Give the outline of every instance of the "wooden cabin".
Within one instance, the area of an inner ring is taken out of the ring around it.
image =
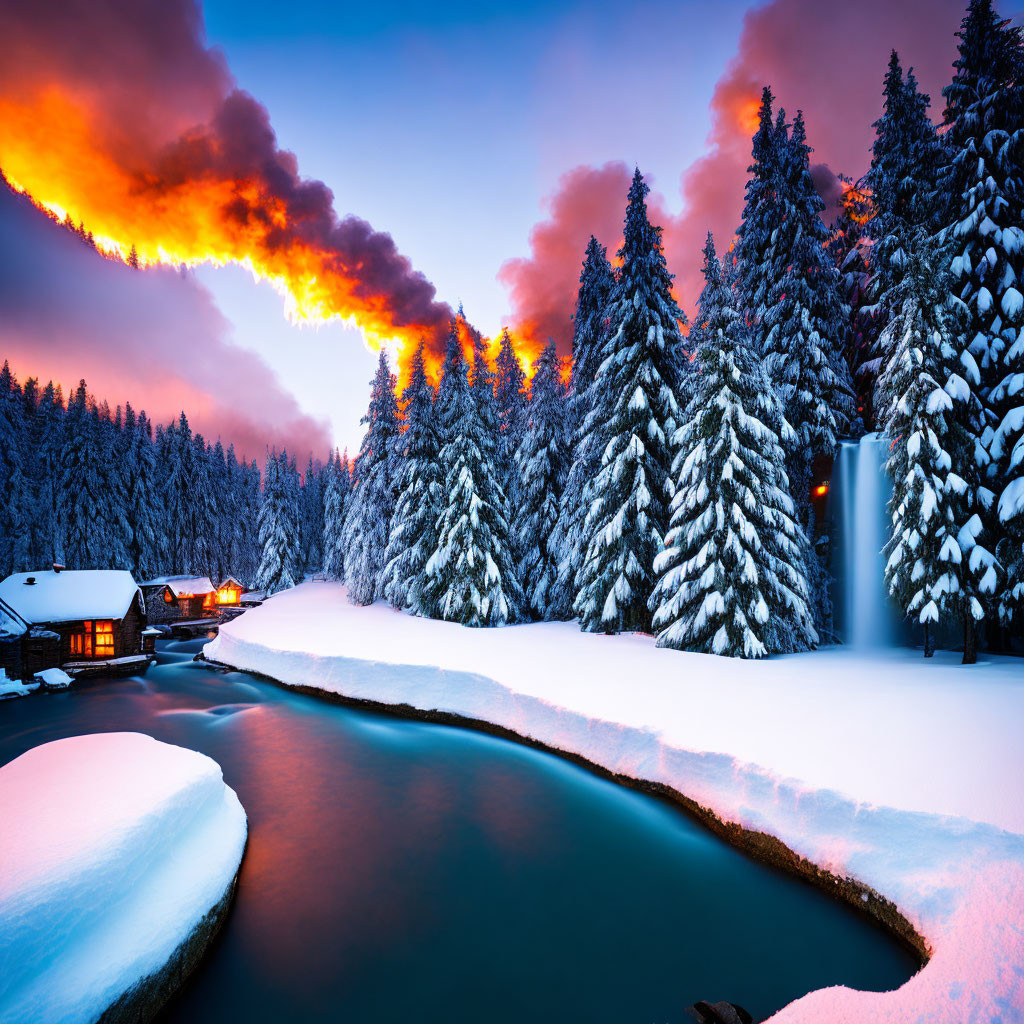
[[[216,617],[216,598],[217,590],[207,576],[175,575],[159,577],[143,582],[141,586],[149,613],[149,622],[169,624],[189,620],[197,620]]]
[[[229,576],[220,582],[216,590],[215,603],[218,608],[240,606],[242,595],[246,589],[240,582],[233,577]]]
[[[145,600],[130,572],[122,570],[67,570],[56,568],[52,570],[12,574],[0,583],[0,598],[29,628],[22,638],[22,678],[29,679],[42,669],[58,667],[72,675],[98,671],[118,671],[133,672],[148,664],[152,656],[143,652],[142,630],[147,626]]]

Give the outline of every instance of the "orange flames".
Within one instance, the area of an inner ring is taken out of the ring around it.
[[[134,165],[116,158],[95,127],[87,104],[52,85],[36,93],[31,103],[0,95],[0,168],[14,187],[57,216],[86,224],[100,249],[126,258],[134,244],[141,263],[224,264],[237,261],[271,283],[284,296],[288,315],[295,321],[323,321],[336,317],[360,327],[371,347],[396,342],[401,350],[426,335],[437,350],[449,310],[433,300],[433,289],[394,249],[389,236],[377,234],[361,221],[334,219],[326,187],[297,179],[292,156],[276,151],[280,167],[254,167],[253,173],[230,176],[221,173],[233,160],[217,150],[222,141],[215,133],[195,130],[161,153],[140,153]],[[407,298],[410,286],[422,293],[407,305],[421,314],[396,309],[395,290]],[[285,194],[275,194],[271,182],[282,171],[295,177]],[[391,244],[392,252],[383,252],[385,273],[367,263],[367,255],[378,256]]]

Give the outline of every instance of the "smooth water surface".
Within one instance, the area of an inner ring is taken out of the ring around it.
[[[296,694],[239,672],[219,672],[190,659],[204,641],[163,644],[158,663],[142,678],[83,681],[67,692],[0,703],[0,764],[45,741],[79,733],[133,730],[209,754],[218,761],[249,815],[250,836],[234,907],[221,937],[163,1019],[186,1024],[304,1021],[472,1024],[534,1021],[657,1024],[688,1021],[683,1008],[700,999],[733,1001],[761,1019],[811,989],[836,984],[873,989],[896,988],[917,968],[913,958],[887,934],[814,888],[746,858],[668,804],[603,780],[554,756],[471,731],[371,714]]]

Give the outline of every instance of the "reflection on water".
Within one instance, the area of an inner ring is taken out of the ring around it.
[[[233,672],[219,672],[190,659],[205,641],[162,643],[159,660],[142,679],[84,681],[72,690],[0,704],[0,763],[50,739],[86,732],[137,730],[215,757],[249,814],[250,837],[235,906],[220,940],[165,1017],[174,1022],[280,1021],[415,1022],[683,1022],[683,1008],[699,999],[729,999],[762,1018],[812,988],[835,984],[884,990],[901,984],[916,968],[910,955],[870,923],[810,887],[748,860],[664,803],[616,786],[558,759],[499,739],[450,727],[405,721],[333,705]]]

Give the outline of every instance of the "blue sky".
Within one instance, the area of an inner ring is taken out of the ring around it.
[[[703,150],[711,93],[736,46],[745,2],[616,3],[543,2],[426,4],[403,1],[387,4],[205,0],[209,42],[222,48],[239,83],[268,107],[281,144],[297,153],[302,174],[324,180],[335,191],[338,212],[357,214],[392,234],[400,248],[452,304],[463,300],[468,316],[488,333],[497,329],[508,306],[496,275],[505,258],[527,254],[529,232],[562,173],[579,164],[621,159],[638,164],[672,201],[680,172]],[[238,268],[198,272],[236,328],[236,341],[260,352],[309,412],[331,419],[338,444],[355,448],[375,358],[363,348],[358,332],[340,327],[296,328],[286,322],[279,297]]]

